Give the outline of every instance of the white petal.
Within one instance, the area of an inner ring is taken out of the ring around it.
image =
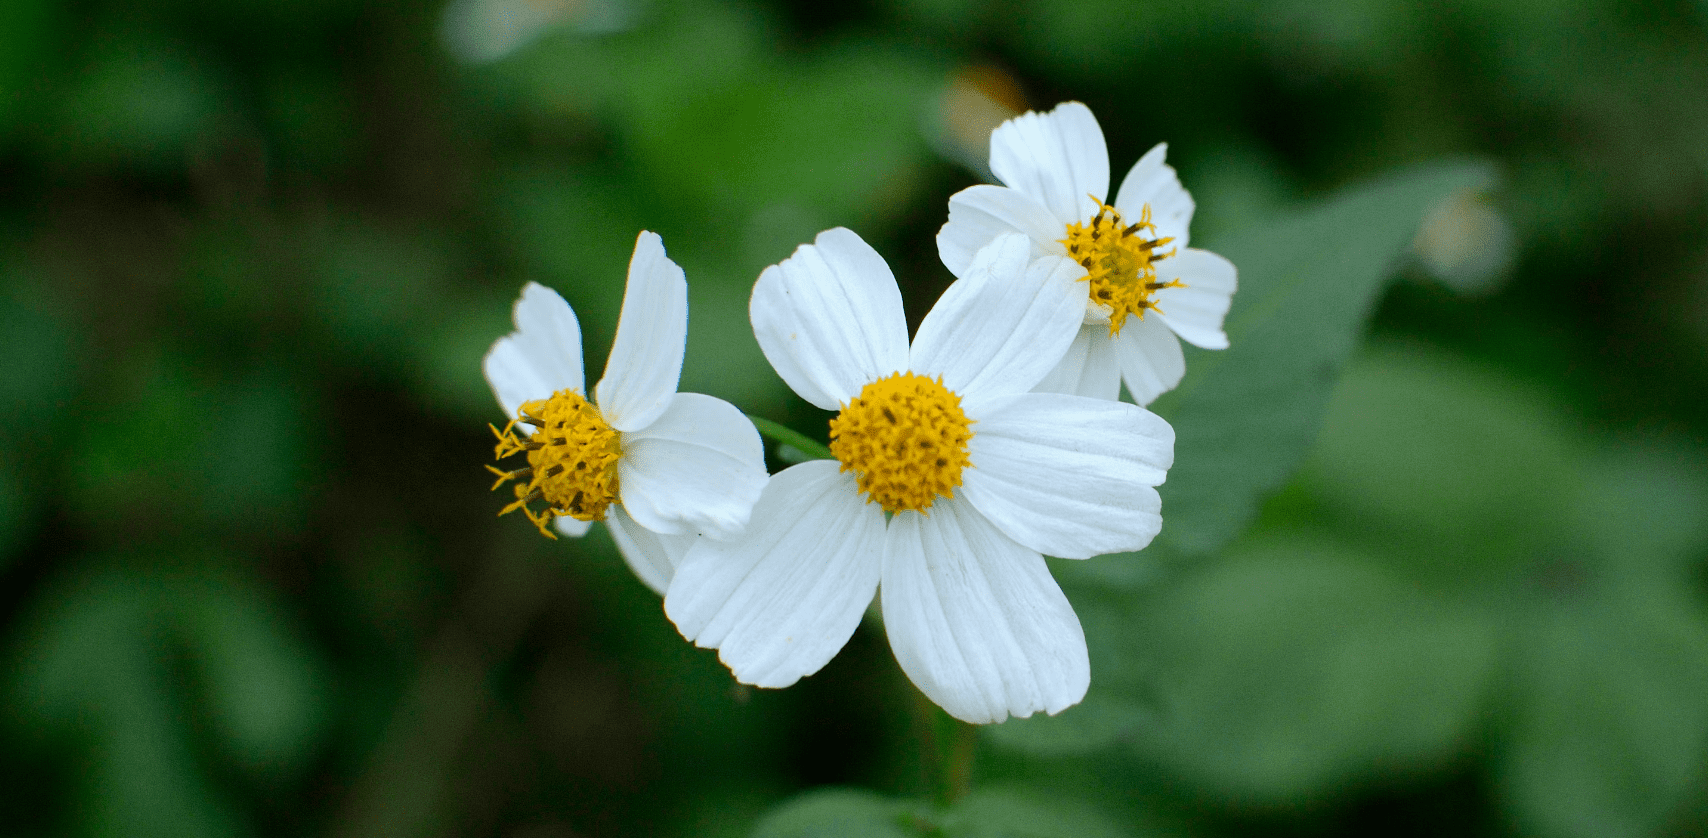
[[[906,368],[907,328],[901,298],[893,275],[881,256],[849,229],[837,228],[822,232],[811,245],[801,245],[791,257],[764,270],[756,283],[750,302],[750,316],[760,348],[782,379],[801,397],[823,409],[836,410],[859,393],[865,383]]]
[[[983,398],[1029,390],[1053,368],[1075,338],[1087,304],[1088,286],[1079,280],[1085,270],[1065,257],[1048,256],[1032,262],[1030,245],[1025,235],[1008,233],[981,249],[967,275],[950,285],[922,321],[910,352],[909,370],[923,375],[941,376],[944,387],[964,397]]]
[[[572,538],[581,538],[590,530],[592,522],[581,520],[566,516],[559,516],[554,518],[553,523],[554,527],[559,533]]]
[[[1109,191],[1109,166],[1103,134],[1088,107],[1078,102],[1065,102],[1046,114],[1030,112],[1002,123],[991,136],[991,170],[1004,184],[1038,200],[1063,224],[1090,218]]]
[[[639,236],[631,259],[620,318],[604,373],[596,388],[596,402],[604,419],[616,430],[629,431],[645,427],[665,411],[676,391],[684,358],[687,321],[687,287],[683,270],[667,257],[660,236],[644,230]]]
[[[1016,190],[1001,186],[980,183],[949,197],[949,219],[940,230],[936,239],[941,260],[954,276],[964,276],[977,252],[1001,234],[1014,232],[1026,234],[1032,241],[1036,255],[1066,252],[1060,242],[1066,235],[1065,224],[1040,203]]]
[[[954,717],[972,723],[992,723],[1041,711],[1054,714],[1082,700],[1090,680],[1087,649],[1079,621],[1038,553],[1010,540],[966,504],[949,500],[934,505],[929,516],[908,512],[895,515],[886,540],[881,595],[886,630],[897,661],[919,689]]]
[[[1116,400],[1119,396],[1121,378],[1114,342],[1110,340],[1107,323],[1083,323],[1062,360],[1033,390],[1037,392],[1065,393],[1101,399]]]
[[[815,461],[791,467],[773,477],[754,508],[753,519],[742,536],[728,542],[701,537],[679,564],[665,601],[665,611],[685,637],[703,647],[714,648],[739,681],[761,687],[783,688],[818,670],[838,652],[857,627],[878,586],[885,523],[880,506],[866,503],[857,493],[853,474],[839,474],[835,461]]]
[[[1165,163],[1166,143],[1159,143],[1136,163],[1122,182],[1114,205],[1130,223],[1139,220],[1143,206],[1147,204],[1151,207],[1152,220],[1161,236],[1174,238],[1172,247],[1185,248],[1189,243],[1189,227],[1195,208],[1195,202],[1181,184],[1174,169]]]
[[[1157,263],[1160,280],[1179,279],[1185,287],[1163,289],[1157,292],[1158,309],[1163,321],[1177,334],[1188,342],[1205,349],[1225,349],[1228,345],[1228,339],[1223,329],[1223,323],[1238,283],[1236,267],[1225,258],[1205,250],[1187,249]]]
[[[676,566],[699,536],[693,534],[667,535],[654,532],[639,525],[618,505],[613,505],[607,512],[605,522],[623,560],[645,585],[662,596],[668,588]]]
[[[1057,557],[1081,559],[1105,553],[1143,549],[1161,528],[1160,499],[1154,487],[1162,483],[1173,460],[1174,433],[1168,423],[1145,409],[1122,402],[1058,394],[1030,393],[1004,399],[979,418],[967,450],[973,467],[964,471],[960,494],[1010,537],[1029,548]]]
[[[513,419],[523,402],[548,398],[556,391],[566,389],[583,392],[584,381],[579,324],[571,308],[555,291],[529,281],[514,306],[513,317],[517,330],[495,342],[483,360],[483,371],[506,415]],[[518,425],[530,432],[533,426]]]
[[[747,523],[753,506],[768,478],[763,459],[763,444],[753,424],[738,409],[723,400],[697,393],[678,393],[655,423],[621,436],[622,455],[618,462],[618,484],[622,503],[630,516],[646,528],[666,535],[700,532],[722,538],[736,535]]]
[[[1179,383],[1185,372],[1184,356],[1177,337],[1160,318],[1153,315],[1142,318],[1130,316],[1117,337],[1112,341],[1124,381],[1135,402],[1140,405],[1147,405]]]

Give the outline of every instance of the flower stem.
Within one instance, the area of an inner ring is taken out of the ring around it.
[[[927,783],[937,806],[947,808],[966,795],[972,786],[972,771],[977,741],[977,727],[954,719],[921,693],[914,691],[912,707],[917,734],[922,740],[923,765]]]
[[[760,434],[788,448],[778,451],[779,458],[796,462],[819,459],[834,459],[834,456],[826,446],[788,427],[761,417],[747,415]]]

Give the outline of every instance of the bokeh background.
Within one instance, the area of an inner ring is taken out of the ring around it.
[[[606,836],[844,835],[1187,836],[1277,835],[1708,836],[1708,2],[1657,1],[860,0],[848,3],[660,0],[85,0],[4,0],[0,19],[0,834],[90,836]],[[746,325],[746,296],[757,273],[827,226],[853,226],[896,266],[915,322],[948,282],[932,244],[949,193],[983,179],[988,131],[1006,115],[1084,100],[1105,126],[1116,176],[1159,140],[1199,204],[1193,244],[1227,252],[1243,269],[1236,330],[1230,353],[1188,355],[1199,397],[1164,398],[1183,441],[1156,548],[1056,567],[1092,643],[1094,690],[1081,708],[978,732],[968,797],[945,808],[941,767],[955,737],[899,672],[875,623],[822,672],[783,692],[739,688],[711,654],[684,643],[599,530],[582,542],[546,542],[487,488],[495,406],[478,367],[526,280],[558,288],[581,314],[593,380],[613,331],[627,257],[639,229],[657,230],[691,281],[691,325],[683,385],[822,436],[822,415],[794,399],[765,365]],[[1283,264],[1314,294],[1256,311]],[[1253,356],[1306,359],[1276,379]]]

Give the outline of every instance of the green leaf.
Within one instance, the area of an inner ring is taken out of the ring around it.
[[[1537,621],[1525,634],[1515,656],[1518,703],[1495,769],[1504,804],[1526,834],[1558,838],[1642,836],[1662,833],[1672,814],[1699,792],[1708,742],[1708,622],[1698,603],[1669,587],[1640,583],[1612,595],[1570,603]]]
[[[918,838],[926,833],[930,823],[923,818],[921,804],[887,798],[871,792],[851,789],[820,789],[797,797],[762,818],[752,832],[753,838]]]
[[[1159,590],[1128,639],[1153,650],[1158,709],[1134,733],[1139,752],[1221,797],[1261,804],[1319,795],[1374,769],[1421,769],[1436,765],[1455,752],[1475,728],[1494,676],[1499,650],[1494,628],[1476,614],[1449,609],[1419,595],[1363,555],[1319,543],[1297,542],[1259,548],[1185,578],[1172,589]]]
[[[1573,523],[1572,509],[1584,483],[1579,436],[1562,419],[1562,408],[1531,384],[1445,351],[1412,344],[1379,344],[1354,360],[1332,396],[1319,440],[1301,477],[1310,494],[1330,508],[1312,517],[1334,521],[1363,542],[1382,546],[1376,557],[1417,580],[1445,590],[1470,591],[1511,578],[1525,564],[1554,547]]]
[[[1046,801],[1031,796],[1022,791],[1003,789],[981,789],[970,794],[950,808],[939,820],[941,834],[947,838],[1121,838],[1129,834],[1094,808],[1069,800],[1054,799]]]
[[[1460,190],[1487,186],[1492,180],[1487,166],[1471,163],[1436,163],[1402,171],[1350,190],[1274,224],[1260,225],[1210,246],[1238,265],[1241,285],[1226,323],[1232,346],[1222,352],[1192,352],[1182,386],[1153,405],[1176,429],[1175,463],[1163,488],[1165,524],[1158,543],[1189,552],[1210,552],[1228,543],[1250,523],[1263,496],[1279,487],[1300,462],[1316,434],[1332,385],[1359,337],[1385,281],[1430,208]]]

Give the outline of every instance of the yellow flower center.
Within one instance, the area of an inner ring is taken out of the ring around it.
[[[1143,318],[1145,310],[1156,308],[1153,292],[1170,287],[1183,287],[1180,281],[1158,282],[1156,262],[1175,254],[1173,249],[1160,253],[1156,250],[1174,240],[1158,236],[1148,204],[1144,206],[1136,223],[1127,225],[1118,209],[1099,202],[1099,212],[1087,223],[1071,223],[1066,226],[1066,238],[1060,240],[1070,255],[1087,270],[1092,300],[1110,311],[1110,336],[1116,336],[1130,314]]]
[[[509,472],[489,465],[488,469],[499,476],[492,489],[516,479],[516,501],[502,509],[500,515],[520,509],[547,537],[556,538],[546,525],[555,517],[565,515],[583,521],[601,520],[618,493],[617,465],[621,452],[619,435],[579,393],[562,389],[548,399],[525,402],[517,415],[502,431],[492,428],[499,439],[495,454],[498,459],[525,452],[529,466]],[[537,427],[531,439],[515,432],[518,422]],[[537,512],[527,505],[538,498],[546,502],[545,510]]]
[[[953,498],[953,490],[962,484],[962,471],[968,464],[967,444],[973,434],[958,397],[936,380],[908,372],[899,372],[869,383],[830,423],[830,450],[841,464],[841,472],[855,471],[859,490],[890,513],[928,510],[938,495]]]

